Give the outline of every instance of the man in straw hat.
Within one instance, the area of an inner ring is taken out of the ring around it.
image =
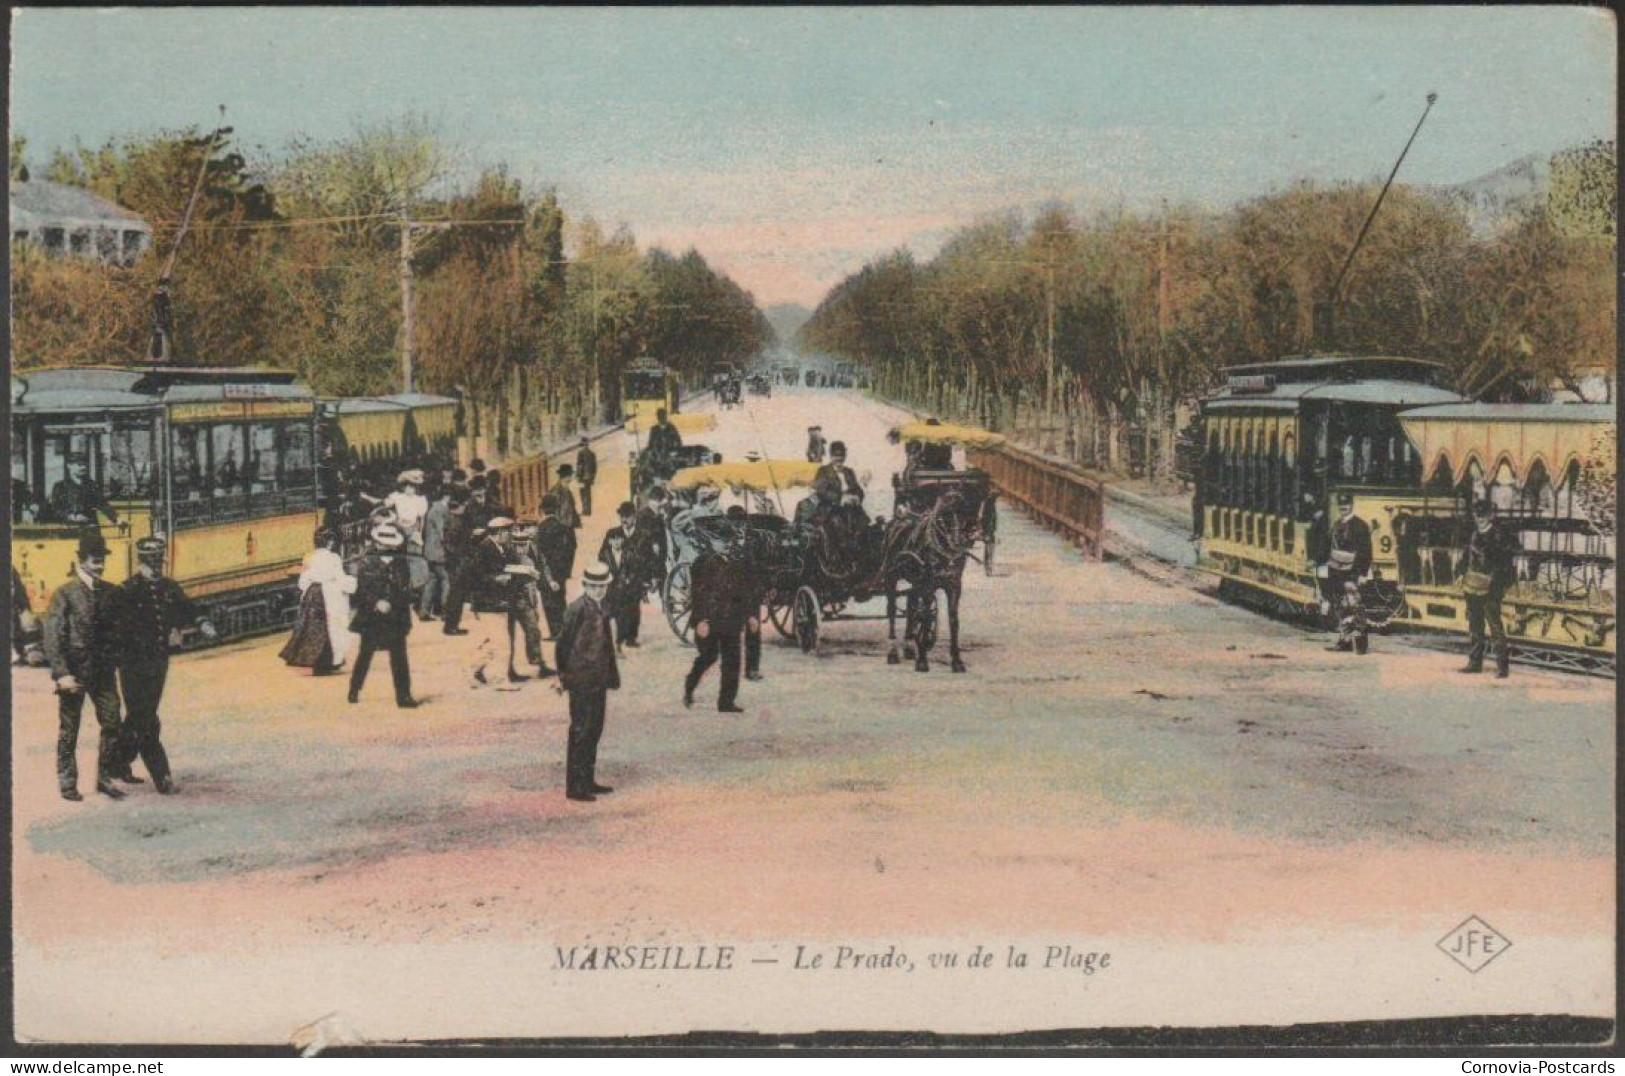
[[[606,716],[607,692],[620,687],[611,622],[603,603],[612,577],[606,565],[595,562],[583,574],[583,594],[567,608],[556,649],[561,689],[569,694],[570,724],[568,738],[566,796],[572,800],[590,802],[613,789],[597,783],[595,772],[598,746]]]
[[[167,544],[163,537],[142,538],[135,546],[140,570],[119,588],[118,621],[122,652],[119,675],[126,711],[123,727],[123,752],[117,772],[120,780],[134,781],[131,765],[139,757],[161,794],[170,794],[175,791],[167,756],[160,739],[161,725],[159,710],[167,677],[170,633],[196,625],[210,640],[217,634],[203,607],[189,599],[177,582],[165,575]]]
[[[125,794],[113,784],[121,759],[120,705],[116,679],[116,589],[103,579],[109,550],[99,531],[87,530],[79,540],[74,575],[53,594],[46,614],[44,644],[59,701],[59,736],[57,750],[57,768],[60,796],[69,801],[83,799],[77,788],[77,743],[82,711],[87,695],[93,704],[100,729],[96,789],[110,798],[121,799]]]
[[[419,704],[412,694],[407,648],[407,637],[412,628],[410,569],[402,550],[406,541],[399,528],[390,523],[381,523],[370,533],[374,549],[362,561],[358,569],[351,630],[360,637],[360,646],[351,675],[348,696],[349,703],[357,703],[375,652],[385,649],[389,654],[397,707],[415,709]]]
[[[474,552],[470,573],[476,591],[475,606],[476,610],[501,612],[505,617],[508,639],[508,679],[514,683],[531,679],[517,670],[517,632],[524,635],[526,657],[543,679],[553,675],[543,656],[541,632],[537,620],[534,583],[541,575],[524,555],[523,549],[514,539],[515,521],[506,516],[497,516],[486,522],[486,534]]]

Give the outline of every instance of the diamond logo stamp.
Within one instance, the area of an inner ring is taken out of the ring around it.
[[[1437,945],[1444,953],[1470,972],[1475,974],[1512,946],[1512,942],[1477,915],[1472,915],[1440,939]]]

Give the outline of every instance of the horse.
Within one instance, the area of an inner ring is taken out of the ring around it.
[[[903,655],[914,656],[916,672],[930,671],[929,654],[936,641],[938,615],[937,596],[939,590],[947,600],[951,670],[956,673],[968,671],[961,654],[959,636],[959,608],[964,570],[976,543],[992,537],[994,492],[990,490],[978,497],[968,497],[965,491],[951,487],[941,490],[930,508],[895,519],[886,532],[881,555],[881,570],[887,601],[888,638],[892,640],[887,663],[898,664],[902,661],[896,639],[896,615],[899,596],[905,600],[905,628]]]

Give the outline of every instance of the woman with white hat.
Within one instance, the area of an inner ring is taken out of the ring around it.
[[[336,530],[324,528],[316,533],[316,548],[306,555],[298,582],[302,597],[297,622],[281,655],[290,666],[312,668],[314,675],[329,675],[337,672],[345,663],[353,638],[349,628],[352,616],[349,596],[356,592],[357,580],[346,572],[339,551],[340,537]]]
[[[430,506],[422,491],[425,481],[424,471],[414,468],[401,472],[397,479],[397,490],[385,498],[384,505],[393,510],[395,523],[402,533],[409,556],[409,567],[414,592],[422,588],[428,581],[428,567],[423,555],[422,527]]]

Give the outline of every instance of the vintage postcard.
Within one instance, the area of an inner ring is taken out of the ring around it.
[[[257,1046],[312,1053],[400,1044],[584,1042],[726,1044],[1607,1046],[1616,1036],[1616,24],[1602,8],[14,8],[10,76],[11,1030],[20,1051],[122,1043]]]

